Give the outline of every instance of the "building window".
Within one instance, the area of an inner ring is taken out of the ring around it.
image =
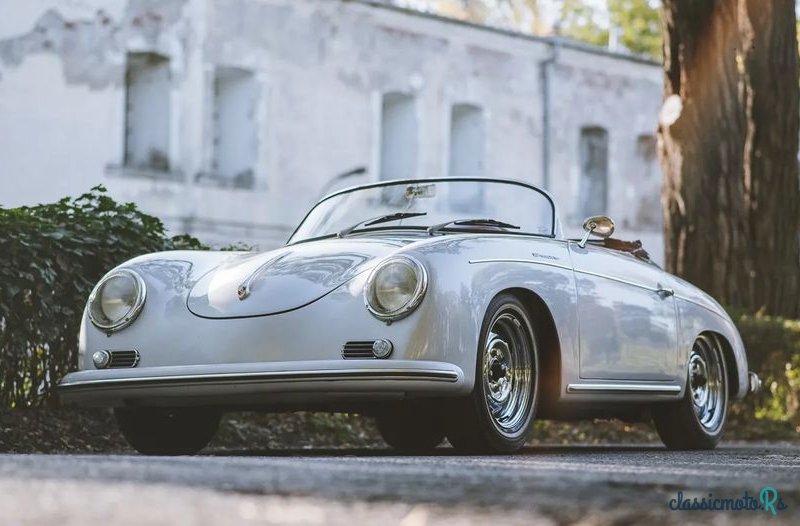
[[[657,153],[656,138],[651,135],[641,135],[637,138],[636,147],[636,156],[642,176],[649,179],[650,176],[657,172]]]
[[[255,170],[258,152],[257,120],[258,90],[253,73],[236,68],[218,68],[215,73],[213,99],[213,144],[212,177],[219,180],[222,185],[242,188],[253,188],[255,180]]]
[[[463,104],[453,106],[451,114],[450,139],[450,152],[449,175],[453,177],[480,177],[484,175],[485,158],[485,129],[482,108],[470,105]]]
[[[450,134],[449,177],[483,177],[485,173],[485,121],[482,109],[474,105],[461,104],[453,106],[451,111]],[[460,211],[467,212],[480,208],[483,200],[482,187],[478,185],[462,185],[451,188],[453,192],[449,197],[453,208]]]
[[[607,130],[600,127],[589,127],[581,129],[579,160],[580,158],[579,209],[580,215],[584,217],[595,215],[605,214],[607,209],[608,179],[608,145],[609,139]]]
[[[127,57],[126,72],[126,96],[124,164],[129,167],[148,170],[165,171],[170,170],[169,155],[170,115],[170,82],[169,59],[153,53],[129,53]]]
[[[391,93],[383,95],[381,120],[380,165],[380,179],[411,178],[416,177],[417,161],[417,124],[414,97],[398,93]]]
[[[640,135],[636,140],[636,146],[635,165],[636,173],[632,174],[635,180],[639,182],[637,186],[638,192],[638,208],[636,212],[635,221],[638,226],[643,227],[660,228],[662,220],[662,215],[660,199],[660,188],[661,182],[657,156],[657,142],[655,137],[651,135]]]

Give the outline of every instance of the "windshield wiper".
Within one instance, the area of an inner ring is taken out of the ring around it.
[[[509,223],[492,219],[464,219],[460,220],[454,220],[432,226],[427,229],[428,234],[432,235],[437,232],[442,230],[451,225],[456,226],[496,227],[506,229],[520,229],[520,227]]]
[[[347,236],[359,227],[364,226],[366,227],[393,221],[409,218],[427,215],[427,212],[398,212],[396,213],[379,216],[375,218],[364,220],[357,223],[350,227],[344,229],[337,233],[337,237],[341,238]]]

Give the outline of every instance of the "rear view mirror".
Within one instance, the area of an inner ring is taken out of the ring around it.
[[[584,248],[590,236],[595,235],[602,238],[608,238],[615,232],[615,223],[609,216],[593,216],[586,219],[583,224],[583,229],[585,230],[585,234],[578,244],[579,247]]]

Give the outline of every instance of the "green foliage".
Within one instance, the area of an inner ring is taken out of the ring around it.
[[[620,31],[619,39],[621,44],[631,52],[660,59],[662,55],[662,39],[660,14],[658,4],[650,0],[608,0],[608,6],[611,24]]]
[[[608,0],[607,5],[610,25],[615,32],[619,32],[619,43],[630,52],[655,58],[660,58],[662,53],[661,23],[658,5],[651,0]],[[563,0],[559,22],[559,33],[592,44],[605,47],[609,45],[610,31],[599,24],[600,14],[597,6],[585,0]]]
[[[609,32],[607,28],[603,28],[599,26],[597,20],[599,15],[597,9],[584,0],[563,0],[558,25],[558,33],[590,44],[605,47],[609,44]]]
[[[419,7],[431,9],[441,15],[478,24],[498,25],[536,34],[544,34],[550,31],[545,26],[541,13],[539,0],[423,0],[423,3],[414,4]]]
[[[633,53],[659,59],[662,55],[662,36],[660,14],[660,0],[607,0],[605,7],[600,2],[587,0],[558,0],[559,15],[554,27],[548,27],[542,15],[542,6],[547,5],[537,0],[428,0],[423,5],[439,14],[480,24],[498,24],[539,35],[555,33],[597,46],[608,47],[610,39],[610,25],[622,46]]]
[[[167,239],[162,221],[138,210],[133,203],[119,204],[106,195],[104,187],[98,187],[75,199],[65,198],[56,203],[10,209],[0,208],[0,407],[37,406],[46,400],[52,387],[77,361],[77,337],[85,303],[95,283],[110,269],[130,258],[145,253],[176,249],[205,249],[200,242],[189,236]]]
[[[255,247],[249,244],[242,242],[235,242],[226,246],[218,247],[214,246],[215,250],[223,251],[240,252],[247,252],[255,250]]]
[[[731,426],[736,429],[738,438],[795,438],[800,432],[800,321],[752,314],[731,313],[741,335],[747,351],[749,369],[758,373],[763,383],[762,391],[754,396],[750,395],[744,401],[734,404],[731,413]]]

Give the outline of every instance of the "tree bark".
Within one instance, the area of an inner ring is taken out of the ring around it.
[[[664,23],[665,107],[660,118],[659,143],[664,175],[662,202],[665,212],[665,259],[667,270],[684,277],[724,302],[738,303],[743,279],[752,268],[749,258],[746,212],[740,208],[744,191],[742,181],[743,159],[744,114],[739,95],[737,63],[738,25],[737,0],[664,0]]]
[[[667,269],[687,279],[728,305],[792,316],[798,315],[797,289],[800,260],[797,157],[798,137],[798,107],[797,54],[793,0],[663,0],[665,101],[659,124],[659,149],[664,175],[662,199],[665,216],[665,257]]]
[[[800,82],[798,78],[798,55],[794,0],[740,0],[740,36],[743,58],[743,98],[747,128],[744,147],[744,168],[745,204],[750,214],[750,226],[754,267],[750,282],[752,289],[749,306],[775,313],[795,317],[799,314],[798,277],[800,270],[800,186],[798,176],[798,125],[800,121]]]

